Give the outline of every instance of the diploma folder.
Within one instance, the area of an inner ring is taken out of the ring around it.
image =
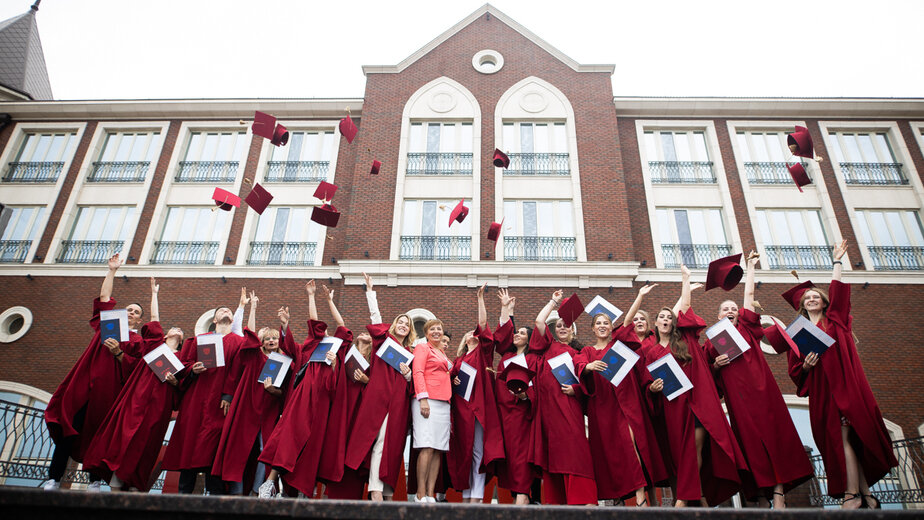
[[[569,353],[565,352],[552,358],[547,361],[552,370],[552,374],[561,385],[575,385],[579,384],[579,380],[575,374],[573,362]]]
[[[400,373],[400,364],[404,364],[411,368],[411,362],[414,356],[407,349],[393,339],[388,337],[377,350],[376,355],[384,361],[390,366]]]
[[[815,352],[820,355],[830,347],[835,341],[835,340],[807,318],[804,316],[800,315],[787,327],[786,332],[798,347],[800,356],[804,358],[811,352]]]
[[[606,351],[601,360],[607,364],[607,369],[598,373],[604,378],[611,382],[614,386],[618,386],[624,379],[641,357],[619,340],[613,346]]]
[[[271,378],[273,387],[281,388],[282,385],[293,361],[291,357],[277,352],[273,352],[269,354],[258,378],[258,382],[263,383],[267,377]]]
[[[453,391],[467,401],[470,401],[477,374],[477,370],[466,362],[462,362],[460,366],[460,370],[457,376],[461,384],[453,386]]]
[[[672,354],[668,354],[648,365],[647,367],[654,380],[662,379],[663,383],[663,387],[662,392],[669,402],[675,398],[693,388],[692,383],[683,371]]]
[[[127,309],[119,309],[117,310],[108,310],[100,311],[100,325],[101,343],[109,338],[113,338],[119,342],[125,342],[129,341],[129,331],[127,313]]]
[[[610,319],[612,324],[616,327],[616,322],[623,315],[623,311],[618,308],[614,305],[607,301],[604,297],[597,294],[585,308],[585,312],[593,319],[593,317],[600,313],[606,314]]]
[[[148,367],[151,369],[161,382],[165,382],[167,373],[176,374],[185,368],[174,352],[165,342],[144,356],[144,360]]]
[[[710,327],[706,331],[706,335],[719,355],[725,354],[731,362],[746,351],[750,349],[750,346],[728,317],[726,317]]]
[[[369,362],[366,360],[355,346],[351,346],[346,355],[344,364],[346,376],[351,380],[353,380],[353,376],[356,370],[358,369],[365,374],[370,366]]]
[[[216,333],[208,333],[197,336],[197,361],[202,362],[207,369],[221,367],[225,366],[223,343],[223,336]]]
[[[326,355],[329,351],[334,353],[335,356],[343,342],[343,340],[339,338],[326,335],[316,347],[309,358],[309,362],[322,362],[331,365],[331,363],[326,359]]]

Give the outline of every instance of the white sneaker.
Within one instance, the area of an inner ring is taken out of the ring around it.
[[[436,503],[437,502],[435,498],[434,497],[426,496],[424,498],[424,502],[432,503]]]
[[[414,496],[414,502],[417,503],[423,503],[427,502],[427,497],[420,498],[415,495]]]
[[[276,482],[272,480],[267,480],[262,484],[260,485],[258,493],[258,498],[272,498],[277,495]]]
[[[42,487],[45,491],[59,490],[60,488],[60,482],[50,479],[44,483]]]
[[[86,491],[89,492],[93,493],[97,493],[101,492],[101,483],[98,481],[94,482],[92,482],[87,486]]]

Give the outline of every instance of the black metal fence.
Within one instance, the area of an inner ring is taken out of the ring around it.
[[[568,153],[512,153],[508,155],[511,164],[504,171],[504,175],[528,175],[565,176],[570,175],[570,161]]]
[[[574,237],[513,236],[504,236],[504,260],[515,261],[537,261],[541,262],[562,261],[577,261]]]
[[[330,165],[329,161],[268,161],[267,166],[267,172],[264,179],[265,183],[282,182],[315,182],[326,181]]]
[[[745,162],[744,167],[749,183],[754,184],[792,184],[794,181],[788,170],[789,165],[785,162]],[[807,175],[809,170],[806,168]]]
[[[67,240],[62,242],[62,247],[61,252],[57,261],[60,263],[74,263],[87,264],[104,263],[113,255],[122,251],[124,241],[103,241]]]
[[[143,182],[150,165],[149,161],[112,161],[108,162],[94,162],[92,170],[87,180],[90,182]]]
[[[32,240],[0,240],[0,262],[5,263],[20,263],[24,262],[32,243]]]
[[[690,268],[706,268],[711,261],[731,254],[731,246],[719,244],[662,244],[662,251],[665,268],[679,268],[681,264],[685,265]]]
[[[426,260],[459,261],[471,260],[471,237],[467,236],[401,236],[401,240],[399,256],[400,260]]]
[[[829,246],[780,246],[766,245],[765,249],[766,255],[765,259],[770,269],[830,269],[833,259],[832,255],[833,247]]]
[[[317,244],[313,242],[251,242],[249,255],[246,262],[250,265],[313,265],[315,257]]]
[[[407,162],[406,174],[411,176],[426,175],[471,175],[473,170],[473,153],[408,153]]]
[[[202,182],[233,182],[239,165],[239,161],[184,161],[179,163],[175,182],[187,182],[191,183]]]
[[[864,163],[842,162],[839,164],[844,176],[846,184],[875,185],[905,185],[909,183],[903,172],[901,163]]]
[[[873,261],[874,270],[919,270],[924,269],[924,247],[916,246],[869,246],[868,249]]]
[[[56,182],[64,166],[64,162],[10,162],[6,173],[3,178],[3,182],[30,183],[52,183]]]
[[[658,184],[667,183],[700,184],[712,184],[716,183],[716,177],[714,171],[712,162],[704,161],[651,161],[648,163],[652,183]]]
[[[214,264],[220,242],[167,241],[156,241],[154,244],[154,250],[151,259],[151,264]]]

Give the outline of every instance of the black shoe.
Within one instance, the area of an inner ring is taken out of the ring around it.
[[[864,499],[864,506],[870,509],[882,509],[879,499],[872,494],[867,495],[862,495]],[[870,499],[875,502],[875,506],[870,506],[867,499]]]

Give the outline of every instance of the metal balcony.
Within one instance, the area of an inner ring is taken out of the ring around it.
[[[711,261],[731,254],[731,246],[719,244],[661,244],[665,268],[679,268],[681,264],[685,265],[690,268],[706,268]]]
[[[104,263],[113,255],[122,251],[124,241],[90,241],[80,240],[74,241],[68,240],[62,242],[62,249],[57,261],[59,263],[98,264]]]
[[[673,161],[651,161],[648,163],[652,183],[659,184],[671,184],[675,183],[686,184],[712,184],[716,183],[716,179],[713,169],[713,162]]]
[[[452,261],[462,261],[471,260],[471,237],[467,236],[401,236],[399,259],[404,260],[429,260]]]
[[[22,263],[24,262],[32,243],[32,240],[0,240],[0,263]]]
[[[473,167],[473,153],[408,153],[407,162],[406,174],[410,176],[443,175],[472,175]]]
[[[540,262],[577,261],[575,241],[575,237],[551,237],[529,236],[503,236],[504,250],[504,261],[536,261]]]
[[[267,172],[263,182],[269,183],[280,182],[318,182],[327,180],[328,172],[330,164],[329,161],[269,161],[267,164]]]
[[[924,269],[924,247],[916,246],[869,246],[868,250],[873,262],[873,266],[875,270],[919,270]]]
[[[203,264],[207,265],[216,263],[215,262],[220,242],[180,241],[158,241],[154,243],[154,250],[151,259],[151,264],[185,264],[190,265]]]
[[[744,167],[749,183],[754,184],[793,184],[793,179],[788,170],[789,165],[785,162],[745,162]],[[808,174],[808,167],[806,171]]]
[[[225,182],[234,182],[239,165],[238,161],[184,161],[179,163],[178,171],[174,181],[184,183],[214,182],[218,183]]]
[[[910,183],[903,173],[901,163],[855,163],[843,162],[839,164],[844,176],[846,184],[855,185],[906,185]]]
[[[317,244],[313,242],[251,242],[249,255],[246,262],[250,265],[314,265]]]
[[[19,183],[55,183],[63,169],[64,162],[9,162],[6,175],[2,178],[4,182]]]
[[[771,269],[789,269],[818,270],[831,268],[833,259],[832,255],[833,247],[829,246],[784,246],[766,245],[764,249],[766,254],[765,265]]]
[[[508,168],[504,170],[504,175],[519,176],[566,176],[570,175],[570,162],[568,153],[512,153],[508,155],[510,162]]]
[[[92,171],[86,180],[89,182],[143,182],[150,165],[150,161],[119,161],[111,162],[94,162]]]

